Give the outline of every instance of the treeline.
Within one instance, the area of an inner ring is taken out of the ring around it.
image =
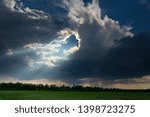
[[[107,89],[109,88],[92,87],[84,87],[79,85],[67,86],[63,85],[63,86],[50,85],[46,84],[47,85],[39,84],[25,84],[21,83],[17,82],[19,83],[0,83],[0,90],[24,90],[39,91],[98,91],[96,92],[103,91],[117,91],[115,92],[120,91],[139,91],[150,92],[150,89],[142,90],[133,90],[117,89],[113,88]]]

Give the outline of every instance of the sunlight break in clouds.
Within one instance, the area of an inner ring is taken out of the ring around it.
[[[79,50],[80,46],[80,41],[79,37],[77,33],[69,30],[67,29],[65,29],[60,32],[58,32],[58,38],[53,41],[47,44],[42,44],[38,43],[30,44],[24,46],[24,49],[32,49],[39,57],[39,59],[37,60],[35,60],[29,57],[26,58],[26,60],[30,67],[34,68],[33,69],[37,67],[37,66],[44,65],[48,66],[49,68],[57,66],[59,66],[59,62],[65,61],[69,59],[68,56]],[[73,35],[74,35],[78,41],[78,45],[76,46],[74,46],[66,49],[62,46],[69,44],[67,42],[72,34]]]

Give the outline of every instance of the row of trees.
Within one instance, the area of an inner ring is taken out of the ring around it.
[[[0,90],[25,90],[40,91],[117,91],[115,92],[120,91],[141,91],[150,92],[150,89],[144,90],[133,90],[117,89],[113,89],[115,88],[109,89],[97,87],[84,87],[79,85],[67,86],[63,85],[63,86],[50,85],[46,84],[47,85],[39,84],[25,84],[21,83],[17,82],[19,83],[0,83]]]

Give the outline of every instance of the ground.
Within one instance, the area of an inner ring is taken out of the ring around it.
[[[100,92],[86,92],[72,91],[74,92],[68,91],[0,91],[0,100],[149,100],[150,98],[150,92],[131,92],[125,91],[127,92],[118,91],[120,92],[108,92],[104,91]]]

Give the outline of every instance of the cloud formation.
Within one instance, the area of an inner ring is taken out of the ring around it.
[[[66,27],[67,23],[66,24],[59,19],[54,19],[53,17],[42,11],[34,9],[30,9],[29,7],[25,7],[22,3],[18,3],[14,0],[3,0],[5,1],[0,1],[0,18],[0,33],[1,41],[0,39],[1,48],[0,53],[2,53],[4,54],[8,48],[12,49],[22,47],[27,44],[32,43],[44,43],[49,42],[52,40],[54,40],[54,38],[57,34],[57,32],[61,30],[65,27]]]
[[[69,61],[65,66],[66,73],[65,75],[69,77],[80,78],[94,77],[97,78],[104,80],[126,79],[130,78],[141,77],[150,74],[150,58],[149,54],[150,50],[149,44],[150,38],[150,33],[142,33],[131,37],[127,37],[115,42],[115,46],[110,49],[109,50],[106,54],[96,59],[96,58],[99,53],[99,51],[95,51],[94,53],[89,53],[94,55],[92,56],[88,56],[88,58],[84,59],[85,58],[81,59],[75,58]],[[75,53],[78,54],[78,53],[79,52]]]
[[[93,0],[93,1],[90,5],[90,2],[87,6],[82,2],[84,1],[65,1],[65,3],[69,8],[69,12],[68,16],[70,17],[70,20],[76,24],[81,41],[81,45],[80,50],[76,53],[74,54],[74,58],[67,63],[63,66],[63,69],[66,70],[66,76],[63,77],[77,77],[75,78],[82,77],[101,77],[100,72],[101,72],[100,67],[102,67],[101,62],[104,58],[110,49],[116,46],[114,41],[118,41],[125,37],[132,37],[133,35],[130,31],[130,27],[124,26],[120,26],[118,21],[115,21],[108,17],[107,15],[103,17],[101,15],[101,10],[98,3],[98,0]]]
[[[92,51],[100,51],[101,55],[105,50],[107,50],[113,46],[115,41],[127,36],[132,36],[133,34],[129,31],[130,29],[130,27],[124,26],[120,26],[118,21],[115,21],[108,17],[107,15],[103,17],[101,15],[101,7],[100,9],[98,0],[93,0],[93,2],[88,4],[86,7],[85,3],[81,0],[69,1],[67,0],[63,2],[67,5],[69,11],[68,16],[70,18],[71,22],[75,24],[77,27],[78,32],[81,39],[81,45],[80,52],[85,51],[87,51],[90,53],[93,53],[88,51]],[[92,46],[92,48],[89,46],[93,44],[94,45],[94,49]],[[84,55],[83,55],[83,56],[87,57]],[[86,53],[88,52],[83,52]]]
[[[137,34],[134,35],[131,31],[132,26],[120,25],[119,21],[116,21],[106,15],[102,15],[102,10],[99,5],[99,0],[94,0],[90,3],[86,3],[82,0],[59,0],[58,3],[56,1],[52,0],[47,1],[51,7],[57,9],[52,12],[46,8],[42,10],[42,6],[38,7],[35,5],[28,7],[27,1],[21,0],[20,2],[13,0],[5,0],[0,2],[0,40],[0,53],[2,56],[0,59],[0,74],[24,80],[28,80],[44,78],[51,80],[61,80],[66,81],[72,84],[79,84],[83,82],[90,82],[94,84],[97,82],[101,82],[99,85],[105,84],[111,82],[118,81],[131,80],[135,78],[139,78],[150,75],[150,57],[149,55],[150,49],[149,45],[150,41],[150,33],[148,32]]]

